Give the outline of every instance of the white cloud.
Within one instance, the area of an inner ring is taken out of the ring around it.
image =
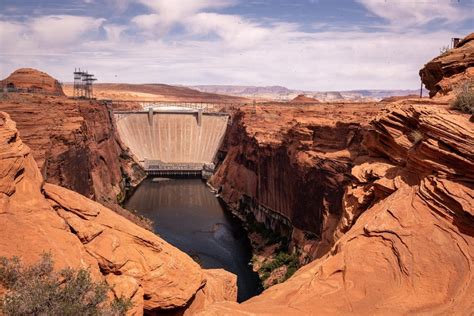
[[[391,27],[398,29],[424,25],[435,20],[442,23],[454,23],[469,18],[469,14],[456,6],[456,2],[451,0],[436,0],[432,1],[420,0],[356,0],[374,14],[388,21]]]
[[[226,44],[236,47],[247,47],[255,45],[264,40],[271,34],[272,30],[246,20],[237,15],[228,15],[213,13],[207,13],[203,12],[195,15],[186,20],[185,26],[190,33],[196,35],[204,35],[214,33],[224,40]]]
[[[103,26],[105,31],[106,31],[107,39],[112,42],[117,42],[121,39],[122,35],[123,32],[127,30],[127,26],[123,25],[113,24],[106,24]]]
[[[186,23],[186,19],[193,16],[197,13],[208,10],[223,8],[234,4],[234,1],[230,0],[151,0],[135,0],[152,10],[153,14],[142,15],[135,17],[133,20],[137,25],[147,30],[155,28],[160,28],[159,33],[166,31],[176,24]]]
[[[104,19],[98,19],[84,16],[62,15],[52,15],[48,16],[44,16],[33,19],[29,27],[31,39],[39,42],[41,46],[48,47],[54,47],[63,45],[74,42],[85,34],[98,29],[104,21]]]
[[[225,84],[282,85],[294,88],[313,90],[345,90],[361,88],[417,88],[419,84],[418,71],[423,64],[436,55],[440,47],[448,43],[451,37],[463,35],[447,31],[420,32],[419,28],[402,32],[382,28],[379,32],[366,32],[361,29],[334,29],[330,31],[324,27],[311,31],[302,31],[301,25],[293,23],[263,23],[240,16],[211,12],[231,3],[227,1],[216,2],[193,0],[188,8],[183,8],[183,1],[153,1],[151,13],[133,18],[133,23],[118,24],[90,17],[56,16],[45,16],[20,22],[9,20],[0,21],[0,78],[21,66],[32,66],[48,72],[64,81],[71,81],[71,69],[77,66],[85,67],[95,73],[101,82],[158,82],[184,84]],[[170,26],[178,24],[183,27],[179,35],[171,37],[157,36],[165,33]],[[99,37],[98,32],[103,28],[105,36]],[[417,18],[421,22],[427,19]],[[142,32],[137,33],[137,26]]]

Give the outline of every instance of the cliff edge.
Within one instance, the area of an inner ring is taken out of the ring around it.
[[[474,249],[474,127],[468,115],[413,101],[403,101],[387,106],[367,124],[350,125],[313,122],[306,116],[288,129],[283,125],[292,120],[279,120],[280,124],[273,130],[288,130],[280,141],[261,125],[267,112],[258,112],[252,121],[244,115],[240,127],[252,145],[236,147],[238,142],[231,142],[227,157],[214,179],[215,183],[222,183],[223,197],[238,204],[239,196],[248,195],[257,203],[261,201],[276,213],[281,212],[296,225],[321,232],[319,242],[328,245],[335,244],[326,252],[319,252],[316,259],[300,269],[288,280],[241,304],[216,303],[201,315],[311,315],[315,313],[327,315],[352,314],[356,315],[379,314],[474,314],[473,290]],[[318,217],[321,226],[312,226],[310,222],[296,221],[302,216],[300,207],[285,208],[289,201],[295,206],[311,205],[305,209],[307,219]],[[288,179],[283,185],[289,190],[288,197],[277,186],[266,186],[277,176]],[[312,187],[311,180],[315,175],[319,188],[293,197],[294,192],[303,192]],[[332,136],[323,143],[327,146],[322,154],[320,138]],[[274,165],[255,165],[259,161],[274,161]],[[269,202],[270,195],[273,201],[285,198],[279,203]],[[334,191],[333,186],[341,188],[342,192]],[[274,146],[273,155],[267,146]],[[258,190],[263,187],[267,187],[266,193]],[[295,148],[299,148],[299,154],[294,153]],[[285,171],[290,165],[292,172]]]
[[[0,214],[2,221],[0,228],[0,256],[17,256],[27,263],[35,263],[43,252],[51,252],[58,269],[66,267],[89,269],[94,279],[106,281],[113,289],[112,295],[123,296],[132,300],[134,306],[130,314],[141,315],[144,310],[150,312],[173,312],[190,308],[198,310],[211,302],[226,299],[236,300],[236,277],[222,270],[203,270],[188,256],[145,229],[139,227],[107,208],[79,194],[56,185],[45,183],[27,146],[21,141],[15,124],[6,113],[0,111]]]
[[[459,42],[457,46],[428,62],[419,72],[422,81],[425,86],[430,92],[430,97],[440,97],[450,95],[458,87],[461,82],[465,82],[467,79],[474,78],[474,33],[471,33]]]

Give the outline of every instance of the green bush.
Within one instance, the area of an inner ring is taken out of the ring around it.
[[[263,265],[262,266],[260,270],[264,272],[270,272],[284,265],[289,266],[291,265],[297,267],[298,258],[299,257],[295,254],[290,255],[290,254],[284,252],[280,252],[273,260],[268,262]]]
[[[92,281],[89,271],[83,269],[75,270],[67,268],[57,272],[53,270],[54,264],[51,254],[44,253],[38,263],[28,266],[24,266],[18,257],[8,258],[0,257],[0,286],[7,290],[6,294],[0,298],[0,314],[11,315],[110,315],[124,315],[131,306],[130,299],[117,298],[110,304],[106,303],[109,286],[104,282],[97,283]]]
[[[454,109],[470,114],[474,114],[474,79],[461,85],[459,89],[456,97],[453,101],[451,105],[453,110]]]

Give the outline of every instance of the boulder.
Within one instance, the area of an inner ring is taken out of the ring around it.
[[[424,66],[419,72],[422,81],[425,86],[430,92],[430,97],[440,97],[453,94],[451,93],[461,84],[469,79],[474,78],[474,34],[473,32],[460,41],[457,46],[451,49],[445,53],[435,58],[426,64]]]

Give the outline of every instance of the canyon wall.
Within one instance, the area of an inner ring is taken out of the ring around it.
[[[469,315],[474,313],[472,294],[474,290],[474,127],[467,114],[462,114],[422,101],[408,100],[389,105],[378,114],[369,125],[362,125],[355,135],[362,135],[362,139],[355,138],[359,147],[351,161],[352,168],[345,169],[342,176],[349,179],[341,194],[334,192],[341,199],[339,213],[332,221],[322,219],[322,231],[331,231],[335,242],[328,252],[300,269],[288,280],[239,305],[234,303],[218,303],[209,307],[202,315],[307,315],[320,314],[329,315],[352,314],[356,315],[379,314],[450,314]],[[239,125],[248,141],[255,144],[246,146],[230,141],[227,155],[213,183],[221,184],[224,199],[236,202],[241,195],[255,193],[251,197],[259,202],[258,167],[251,169],[253,157],[265,154],[265,149],[272,144],[280,146],[274,139],[255,132],[255,126],[244,111]],[[305,196],[309,202],[324,199],[327,188]],[[315,210],[308,209],[307,217],[326,211],[317,204]],[[313,140],[308,140],[307,150],[317,147],[318,139],[313,136]],[[319,187],[332,186],[331,179],[326,177]],[[275,173],[288,166],[283,164],[276,168]],[[308,190],[301,181],[298,190]],[[275,212],[285,212],[276,203]],[[351,145],[346,143],[349,158]],[[274,191],[277,197],[285,192]],[[333,137],[340,142],[343,137]],[[257,111],[257,117],[265,113]],[[309,156],[303,150],[300,155]],[[272,156],[280,155],[277,150]],[[286,215],[292,220],[292,213]]]
[[[374,103],[347,105],[327,104],[319,106],[272,106],[258,107],[256,112],[252,107],[243,108],[233,116],[233,124],[227,135],[223,149],[226,153],[225,158],[210,182],[230,207],[244,213],[252,212],[259,221],[284,234],[291,234],[292,239],[313,259],[326,252],[333,243],[333,234],[342,212],[342,198],[348,185],[356,181],[351,172],[352,166],[359,160],[367,159],[367,150],[360,145],[371,118],[383,109],[383,105]]]
[[[140,168],[127,153],[117,136],[113,126],[109,110],[105,105],[96,101],[72,100],[62,97],[37,94],[9,93],[0,100],[0,110],[8,113],[17,122],[17,126],[24,141],[32,150],[33,155],[43,175],[48,182],[63,186],[96,200],[115,204],[122,194],[127,177],[132,185],[138,183],[144,175]]]
[[[222,270],[203,270],[188,256],[145,229],[139,227],[104,206],[68,189],[45,182],[29,149],[22,141],[14,123],[6,113],[0,111],[0,214],[2,221],[0,228],[0,256],[19,256],[25,263],[30,264],[37,261],[43,252],[51,253],[55,262],[55,268],[59,269],[68,267],[88,269],[94,280],[107,282],[111,287],[111,296],[130,298],[134,306],[129,314],[142,315],[144,311],[157,314],[163,313],[194,314],[214,301],[227,300],[236,300],[236,276]]]

